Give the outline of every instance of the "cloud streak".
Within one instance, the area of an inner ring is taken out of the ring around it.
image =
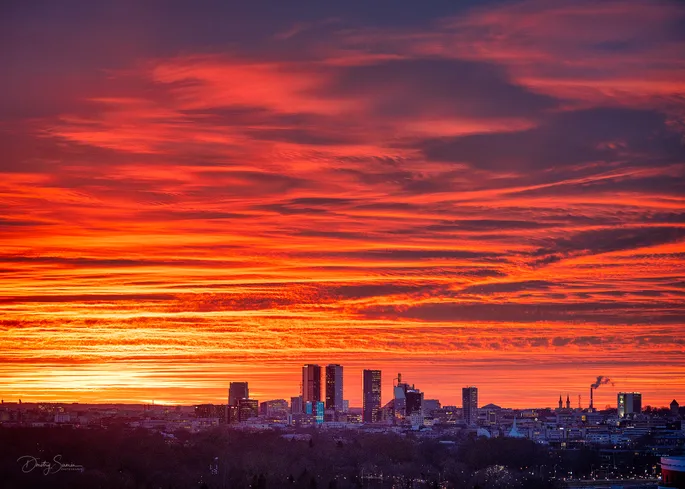
[[[171,8],[151,27],[144,6],[127,20],[98,6],[72,14],[85,21],[72,26],[93,42],[76,50],[50,19],[70,13],[16,9],[6,30],[14,48],[0,54],[0,64],[18,75],[15,80],[0,81],[0,265],[1,393],[4,397],[135,400],[152,389],[159,398],[188,403],[218,393],[214,371],[226,372],[222,379],[248,379],[264,396],[285,397],[279,386],[297,388],[296,371],[302,361],[346,363],[355,370],[375,361],[390,373],[400,367],[427,393],[453,403],[464,369],[486,367],[492,400],[504,404],[545,402],[551,369],[569,390],[585,392],[587,380],[601,371],[614,378],[645,368],[620,382],[660,402],[673,398],[667,386],[682,390],[685,367],[682,354],[685,145],[683,7],[676,2],[526,2],[426,8],[418,15],[402,1],[392,13],[355,3],[343,17],[323,5],[306,12],[294,8],[269,19],[249,6],[231,18],[232,29],[193,29],[222,17],[223,9]],[[26,32],[51,32],[59,46],[29,44]],[[39,379],[53,363],[73,384]],[[510,378],[518,369],[537,381],[521,390]],[[446,384],[432,384],[434,360],[445,367]],[[580,363],[588,366],[577,380],[567,366]],[[119,387],[108,389],[98,374]],[[359,403],[358,388],[347,397]],[[634,352],[650,352],[646,361]]]

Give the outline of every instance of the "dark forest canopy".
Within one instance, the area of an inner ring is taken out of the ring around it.
[[[556,487],[545,476],[553,463],[549,449],[526,440],[503,439],[483,440],[464,439],[455,444],[444,444],[434,440],[422,440],[390,434],[330,433],[313,432],[307,440],[289,440],[274,432],[249,433],[219,429],[195,434],[179,432],[172,438],[151,431],[122,429],[72,430],[48,428],[44,429],[0,429],[0,476],[6,488],[137,488],[281,488],[324,488],[383,487],[375,477],[382,473],[389,488],[392,482],[408,487],[486,488],[491,487]],[[24,474],[17,459],[24,454],[51,461],[55,455],[62,455],[62,462],[83,465],[84,472],[60,472],[43,476],[39,468]]]

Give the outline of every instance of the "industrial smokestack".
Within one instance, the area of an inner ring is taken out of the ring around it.
[[[614,385],[610,378],[599,375],[601,376],[597,376],[596,380],[590,387],[590,403],[589,410],[592,411],[593,409],[593,391],[598,388],[602,385],[610,383]]]

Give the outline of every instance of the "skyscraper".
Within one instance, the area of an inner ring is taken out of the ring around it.
[[[409,416],[414,413],[422,413],[423,404],[423,400],[424,394],[418,389],[413,388],[405,391],[406,403],[406,416]]]
[[[635,392],[619,392],[617,396],[617,400],[618,414],[619,418],[631,417],[632,415],[641,413],[641,403],[642,405],[641,393]]]
[[[478,415],[478,387],[470,386],[462,388],[463,417],[466,424],[472,426],[476,424]]]
[[[325,405],[326,409],[334,409],[338,412],[343,412],[343,366],[335,364],[326,365],[326,370]]]
[[[231,382],[229,385],[229,393],[228,404],[231,406],[237,406],[240,399],[245,399],[249,398],[248,382]]]
[[[394,413],[395,421],[400,421],[413,415],[418,414],[423,420],[423,406],[424,394],[413,384],[409,384],[402,381],[401,373],[398,373],[398,383],[393,389],[394,398],[392,408]]]
[[[406,415],[406,396],[407,384],[401,384],[401,374],[398,374],[399,381],[398,385],[393,387],[393,406],[394,416],[396,420],[403,420]]]
[[[321,368],[319,365],[309,364],[303,365],[302,374],[302,392],[303,402],[316,402],[321,400]]]
[[[363,422],[374,422],[378,421],[379,413],[381,405],[381,370],[371,370],[365,369],[363,372]]]

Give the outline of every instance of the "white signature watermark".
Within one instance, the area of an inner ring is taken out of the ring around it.
[[[45,475],[55,474],[61,471],[69,471],[84,472],[84,466],[80,465],[62,462],[62,455],[55,455],[52,461],[44,460],[29,455],[25,455],[18,458],[17,461],[22,464],[21,469],[23,473],[29,473],[35,470],[40,470]]]

